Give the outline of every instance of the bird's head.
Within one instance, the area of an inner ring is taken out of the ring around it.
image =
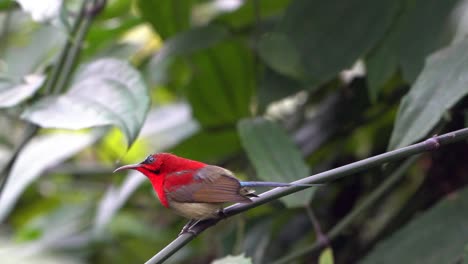
[[[113,173],[125,170],[136,170],[146,175],[146,176],[155,175],[160,175],[163,171],[162,172],[163,165],[167,159],[167,155],[171,155],[170,154],[162,153],[155,153],[157,154],[152,154],[148,156],[145,160],[139,163],[122,166],[113,171],[115,172]]]
[[[150,155],[143,161],[137,164],[134,164],[122,166],[113,171],[114,173],[119,171],[133,169],[131,170],[136,170],[151,178],[155,176],[163,176],[169,173],[184,170],[192,170],[200,168],[206,165],[203,163],[179,157],[175,155],[168,153],[157,153]]]

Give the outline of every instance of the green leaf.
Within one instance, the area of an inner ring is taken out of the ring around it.
[[[257,118],[253,119],[244,119],[238,123],[238,130],[241,140],[242,145],[255,168],[260,179],[266,181],[289,182],[301,179],[308,176],[309,170],[302,157],[300,152],[283,129],[273,122],[262,118]],[[298,207],[302,206],[311,199],[314,191],[306,190],[280,199],[289,207]]]
[[[465,247],[463,257],[463,262],[460,264],[468,264],[468,244],[465,244]]]
[[[23,81],[19,83],[14,83],[6,81],[0,81],[0,108],[9,107],[15,106],[25,100],[31,96],[41,87],[45,80],[45,76],[41,75],[28,75],[30,76],[25,76]]]
[[[400,13],[398,19],[393,24],[386,36],[381,40],[379,44],[369,55],[366,60],[369,86],[369,95],[375,101],[379,91],[382,87],[393,75],[400,66],[404,79],[409,82],[413,82],[416,78],[422,69],[427,55],[449,43],[451,39],[451,32],[449,29],[449,25],[453,9],[459,1],[455,0],[440,1],[436,0],[416,0],[412,1],[400,0]]]
[[[350,0],[346,1],[336,0],[327,1],[315,0],[297,0],[292,2],[286,11],[282,21],[279,25],[279,31],[289,36],[293,44],[299,51],[305,73],[309,82],[318,83],[329,80],[340,71],[354,64],[356,60],[370,50],[385,33],[391,22],[394,15],[397,10],[398,2],[393,0],[376,1],[372,0]]]
[[[148,90],[139,73],[131,65],[126,62],[115,59],[100,59],[82,67],[75,77],[71,88],[64,95],[46,97],[36,102],[22,113],[23,118],[40,126],[49,128],[80,129],[106,125],[117,125],[125,134],[129,145],[131,145],[137,136],[143,124],[150,105]]]
[[[252,262],[251,258],[248,258],[243,255],[245,254],[240,254],[242,255],[233,256],[229,255],[223,258],[214,260],[212,263],[213,264],[252,264]]]
[[[328,247],[322,251],[319,258],[319,264],[333,264],[334,262],[333,252],[332,248]]]
[[[171,150],[171,153],[191,159],[198,160],[209,163],[214,163],[227,156],[237,152],[241,149],[241,147],[237,133],[234,128],[211,131],[201,131],[189,138],[183,141]]]
[[[190,27],[190,23],[192,3],[192,0],[138,0],[136,3],[142,17],[149,22],[162,39],[166,39],[174,35],[179,32],[186,30]]]
[[[258,94],[257,98],[260,110],[263,111],[271,103],[298,92],[301,91],[304,86],[301,82],[287,77],[276,72],[266,67],[262,77],[262,81],[258,89]]]
[[[95,133],[82,133],[78,134],[62,133],[57,133],[39,136],[31,140],[21,151],[11,170],[3,192],[0,198],[0,222],[6,218],[23,191],[30,184],[40,176],[44,170],[65,160],[91,144],[103,133],[97,132]]]
[[[250,103],[254,88],[254,70],[253,59],[248,49],[241,43],[237,41],[225,42],[207,50],[197,53],[192,56],[193,70],[194,71],[193,78],[185,89],[185,93],[192,107],[194,116],[200,123],[202,127],[215,128],[230,125],[234,126],[238,120],[250,114]]]
[[[223,24],[228,24],[235,28],[239,28],[248,27],[256,23],[257,20],[271,20],[277,18],[281,16],[285,8],[290,4],[291,0],[257,0],[256,2],[250,1],[244,1],[242,6],[233,12],[224,14],[218,17],[216,20]],[[260,12],[257,13],[255,9],[257,4]]]
[[[468,240],[468,223],[466,220],[468,216],[468,188],[465,188],[459,192],[451,194],[429,210],[413,220],[387,239],[379,243],[373,251],[359,263],[365,264],[376,263],[382,264],[389,263],[401,263],[410,264],[415,263],[435,264],[454,263],[457,258],[463,254],[464,250],[464,246]]]
[[[184,32],[179,33],[165,42],[163,47],[151,59],[149,65],[149,73],[151,78],[154,83],[159,83],[166,78],[169,64],[176,56],[189,55],[196,51],[208,48],[226,38],[229,34],[225,28],[221,26],[211,25],[206,26],[200,27],[190,29]]]
[[[21,83],[24,77],[33,74],[37,75],[42,73],[45,67],[49,64],[65,42],[65,33],[52,26],[39,26],[26,19],[17,12],[12,15],[7,41],[2,42],[6,50],[0,50],[2,59],[0,66],[0,77],[7,79],[16,84]]]
[[[265,62],[266,64],[279,73],[283,74],[286,76],[296,79],[302,79],[304,75],[304,70],[300,58],[300,54],[292,44],[290,40],[287,35],[280,33],[270,33],[263,36],[258,43],[259,55]]]
[[[391,137],[389,148],[393,149],[405,146],[427,135],[434,126],[439,122],[443,115],[448,110],[468,93],[468,81],[466,77],[468,73],[468,55],[465,53],[468,48],[468,39],[444,49],[429,57],[422,72],[409,92],[404,98],[401,103],[399,109],[396,122]]]

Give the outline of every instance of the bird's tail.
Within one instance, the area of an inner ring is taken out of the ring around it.
[[[255,181],[241,181],[240,183],[242,187],[285,187],[296,186],[309,187],[319,185],[321,184],[309,184],[289,183],[275,182]]]

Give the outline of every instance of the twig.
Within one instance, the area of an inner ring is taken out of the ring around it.
[[[442,135],[430,138],[420,143],[414,144],[406,147],[391,151],[372,157],[346,165],[334,169],[310,176],[293,183],[322,183],[327,182],[381,165],[393,161],[403,159],[410,156],[428,151],[432,151],[437,149],[441,146],[468,138],[468,128],[459,130]],[[253,203],[235,204],[224,209],[224,216],[218,218],[201,221],[190,229],[194,233],[186,233],[178,237],[149,260],[145,264],[152,264],[161,263],[172,255],[206,229],[214,225],[219,221],[223,219],[240,213],[287,195],[308,188],[302,186],[276,188],[261,194],[257,198],[253,198]]]
[[[319,245],[322,246],[329,246],[330,242],[330,240],[327,235],[323,233],[322,229],[319,222],[312,209],[309,203],[308,202],[305,206],[306,211],[313,225],[314,230],[316,235],[316,239]]]

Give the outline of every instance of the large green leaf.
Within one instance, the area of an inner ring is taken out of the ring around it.
[[[184,157],[209,163],[219,162],[223,158],[239,151],[241,147],[237,133],[234,128],[227,128],[229,129],[210,131],[201,131],[183,141],[172,149],[171,152]]]
[[[258,88],[258,94],[257,99],[259,106],[260,111],[265,110],[270,103],[291,95],[298,92],[305,87],[300,81],[296,80],[280,74],[278,72],[268,68],[266,68],[263,73],[262,80]]]
[[[97,132],[95,133],[81,133],[77,134],[63,133],[57,133],[40,136],[35,138],[26,145],[21,151],[11,170],[3,192],[0,197],[0,222],[6,218],[23,191],[27,186],[40,176],[43,171],[51,166],[55,165],[72,156],[84,148],[92,144],[102,133]]]
[[[298,51],[293,45],[291,41],[286,34],[278,33],[271,33],[263,36],[260,40],[258,46],[259,52],[259,56],[271,67],[276,71],[289,77],[296,79],[300,79],[304,78],[304,70],[302,66],[300,55]]]
[[[238,129],[242,145],[246,151],[249,158],[256,170],[259,178],[265,181],[290,182],[306,177],[309,173],[309,169],[305,163],[299,151],[283,129],[273,122],[262,118],[256,118],[254,119],[245,119],[239,122]],[[281,198],[285,202],[288,207],[294,207],[303,206],[313,195],[313,190],[307,190]]]
[[[468,80],[466,77],[468,73],[468,56],[466,52],[468,48],[468,40],[464,40],[429,57],[422,72],[409,92],[404,98],[401,103],[389,145],[392,149],[405,146],[425,136],[440,120],[445,112],[468,93]]]
[[[427,55],[439,48],[449,43],[451,32],[448,27],[453,9],[459,1],[455,0],[440,1],[436,0],[400,0],[394,2],[400,2],[400,13],[398,19],[393,24],[391,28],[379,44],[369,55],[367,59],[367,66],[370,97],[375,100],[379,91],[382,87],[400,67],[404,78],[410,82],[414,81],[423,67]]]
[[[206,26],[198,27],[179,33],[165,42],[163,47],[152,57],[148,66],[149,68],[149,74],[153,82],[158,84],[167,78],[168,67],[174,58],[178,56],[189,55],[196,51],[209,48],[224,39],[229,35],[227,30],[223,26],[208,25]]]
[[[7,65],[1,65],[0,72],[2,76],[10,80],[20,80],[25,76],[33,73],[37,74],[42,71],[45,66],[52,60],[64,43],[66,37],[65,33],[53,26],[38,25],[33,23],[18,13],[13,13],[11,24],[9,30],[8,39],[4,40],[3,45],[8,45],[1,55],[3,63]]]
[[[386,240],[378,244],[377,247],[360,263],[377,263],[381,264],[390,263],[397,263],[414,264],[418,263],[433,264],[456,263],[456,260],[463,256],[464,246],[468,241],[468,187],[463,190],[450,195],[435,206],[420,216],[409,223]]]
[[[233,27],[238,28],[248,27],[256,23],[260,20],[271,20],[275,18],[279,18],[287,6],[292,0],[257,0],[256,2],[252,1],[243,1],[242,6],[233,12],[227,13],[219,16],[216,20],[224,24],[228,24]],[[258,13],[256,9],[256,8],[258,8]]]
[[[45,77],[42,73],[45,67],[52,59],[63,43],[64,37],[64,33],[51,26],[40,26],[34,25],[28,20],[18,13],[13,13],[9,27],[6,31],[7,37],[1,40],[2,44],[0,48],[5,48],[5,50],[0,50],[0,57],[2,57],[0,67],[0,108],[15,106],[35,94],[44,82]]]
[[[379,39],[384,36],[386,30],[389,26],[397,10],[398,2],[393,0],[376,1],[372,0],[350,0],[346,1],[336,0],[327,1],[315,0],[296,0],[291,3],[279,25],[279,31],[289,36],[292,43],[298,50],[301,56],[303,67],[308,81],[313,83],[322,82],[330,79],[340,71],[350,66],[361,56],[374,46]],[[270,61],[279,61],[282,55],[280,48],[274,47],[278,52],[270,54],[279,58]],[[289,42],[281,42],[286,45],[285,50],[289,50]],[[277,41],[270,44],[277,46]],[[261,48],[267,48],[263,44]],[[269,65],[274,69],[274,65]]]
[[[150,105],[150,100],[147,88],[140,75],[131,65],[126,62],[115,59],[100,59],[82,67],[75,77],[71,89],[62,95],[46,97],[36,102],[22,113],[21,117],[42,127],[52,128],[79,129],[107,125],[117,125],[125,134],[129,145],[135,140],[143,124]]]
[[[190,0],[138,0],[136,3],[143,19],[149,22],[159,35],[164,39],[172,36],[179,32],[183,31],[189,28],[190,24],[192,1]]]
[[[193,66],[193,76],[185,91],[187,97],[192,107],[195,118],[200,122],[203,127],[222,127],[228,125],[234,126],[240,118],[248,116],[250,112],[250,105],[254,87],[254,74],[253,59],[248,49],[241,43],[233,40],[231,41],[222,43],[204,51],[194,54],[191,61]]]

